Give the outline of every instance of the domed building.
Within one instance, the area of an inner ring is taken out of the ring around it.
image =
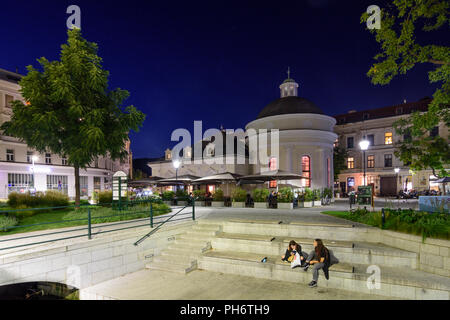
[[[309,179],[287,181],[286,183],[298,187],[310,187],[314,189],[320,189],[333,186],[333,145],[338,136],[333,132],[336,122],[335,118],[328,116],[315,104],[307,99],[298,96],[299,85],[289,76],[280,86],[280,98],[268,104],[259,114],[257,119],[247,124],[246,129],[279,129],[279,159],[271,158],[267,166],[258,165],[254,167],[255,174],[277,169],[301,175]]]
[[[291,78],[288,71],[288,77],[280,86],[280,98],[269,103],[259,114],[255,120],[247,124],[246,129],[249,135],[245,148],[245,154],[236,154],[236,145],[234,157],[246,158],[245,163],[219,164],[194,163],[190,160],[200,159],[192,153],[193,147],[186,147],[178,157],[183,164],[178,171],[174,169],[172,162],[175,158],[174,150],[167,149],[164,157],[148,162],[147,166],[151,168],[153,176],[176,179],[177,175],[191,175],[199,177],[212,176],[223,173],[229,173],[245,177],[249,175],[259,175],[267,171],[279,170],[285,173],[291,173],[305,177],[302,179],[278,181],[279,185],[289,185],[295,188],[309,187],[313,189],[320,189],[333,186],[333,145],[338,136],[333,132],[336,122],[335,118],[328,116],[315,104],[307,99],[298,96],[299,85]],[[261,133],[260,129],[265,129],[270,135],[270,129],[278,129],[279,137],[278,153],[271,151],[269,142],[266,161],[260,158],[259,142],[257,148],[252,148],[250,140]],[[213,138],[201,141],[203,153],[200,157],[204,160],[207,153],[214,154],[215,143]],[[206,189],[213,192],[218,185],[207,185]],[[269,187],[278,188],[276,181],[269,182]],[[224,135],[223,143],[227,133],[222,129],[219,133]],[[252,163],[251,159],[257,159],[257,164]],[[193,191],[193,186],[189,185],[189,190]],[[213,152],[204,152],[210,148]],[[239,137],[240,141],[243,141],[243,137]],[[227,148],[223,144],[224,152]]]

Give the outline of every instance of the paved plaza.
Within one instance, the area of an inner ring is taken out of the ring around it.
[[[366,300],[391,299],[375,294],[371,295],[329,288],[321,288],[319,283],[319,287],[311,288],[304,284],[286,282],[226,274],[197,270],[185,275],[170,272],[150,270],[143,270],[84,289],[81,293],[81,299],[151,300],[351,300],[355,299]]]

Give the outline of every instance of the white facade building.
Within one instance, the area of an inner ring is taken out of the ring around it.
[[[75,185],[74,168],[67,165],[67,159],[51,153],[38,154],[24,143],[15,138],[0,135],[0,199],[6,199],[9,193],[14,191],[25,192],[35,189],[37,191],[58,190],[67,194],[72,199],[75,195]],[[122,162],[100,157],[84,170],[80,168],[80,183],[81,195],[86,198],[92,195],[92,191],[110,189],[113,173],[120,170],[128,174],[131,170],[130,161]],[[23,101],[18,83],[22,75],[0,69],[0,124],[9,120],[12,114],[11,103],[15,100]],[[129,152],[129,142],[126,148]],[[36,159],[33,166],[33,157]]]
[[[194,164],[184,164],[178,171],[178,176],[187,174],[202,177],[227,172],[245,175],[258,174],[265,171],[277,169],[301,175],[310,179],[283,181],[283,184],[291,185],[300,188],[309,187],[313,189],[333,188],[333,144],[338,137],[333,131],[336,120],[332,117],[325,115],[322,110],[309,100],[297,96],[299,85],[289,77],[280,86],[280,98],[268,104],[260,113],[257,119],[246,125],[246,130],[255,129],[257,133],[261,129],[279,129],[279,150],[278,157],[271,157],[267,163],[249,164],[248,158],[250,154],[241,155],[237,154],[236,157],[245,157],[245,164],[226,164],[220,165]],[[165,153],[165,157],[159,161],[154,161],[147,163],[152,170],[152,176],[166,178],[175,177],[175,170],[171,161],[176,157],[169,148]],[[209,145],[214,144],[209,141],[203,141],[203,151]],[[190,160],[190,150],[182,155]],[[271,182],[269,187],[276,188],[275,182]],[[269,146],[267,154],[272,154]]]

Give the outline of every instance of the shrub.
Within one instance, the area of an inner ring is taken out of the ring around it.
[[[176,191],[176,197],[181,200],[189,198],[188,197],[188,193],[184,190],[180,189]]]
[[[56,191],[49,190],[45,194],[41,192],[37,192],[34,196],[29,193],[21,194],[14,192],[8,195],[8,205],[13,208],[28,208],[51,207],[64,207],[69,205],[69,200],[68,196],[60,192]]]
[[[253,192],[253,196],[254,202],[267,202],[269,194],[269,190],[267,189],[254,189]]]
[[[321,199],[321,193],[320,189],[317,189],[313,190],[313,197],[314,201],[317,201]]]
[[[112,191],[102,191],[98,193],[98,202],[100,205],[111,204],[113,200],[112,199]]]
[[[309,202],[313,201],[314,199],[314,195],[312,190],[308,188],[305,188],[304,197],[304,201]]]
[[[243,189],[238,187],[234,189],[232,193],[232,198],[233,202],[245,202],[247,196],[247,192]]]
[[[224,193],[222,189],[218,188],[212,196],[213,197],[213,201],[224,201]]]
[[[18,222],[17,218],[9,216],[0,215],[0,231],[7,231],[12,227],[18,224]]]
[[[292,188],[286,187],[282,188],[281,188],[278,193],[277,202],[284,203],[292,203],[293,201],[293,193],[291,189]]]
[[[331,199],[333,194],[333,193],[331,188],[324,188],[322,194],[322,198],[325,198],[327,195],[329,199]]]
[[[201,200],[199,201],[205,200],[205,191],[203,190],[195,190],[194,189],[193,194],[196,200]]]
[[[165,201],[170,201],[174,199],[175,195],[176,194],[172,191],[164,191],[162,194],[162,199]]]

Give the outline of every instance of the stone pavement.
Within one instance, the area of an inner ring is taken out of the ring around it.
[[[319,287],[311,288],[304,284],[285,282],[212,272],[196,270],[186,275],[164,271],[148,270],[143,270],[81,290],[79,298],[89,300],[100,299],[135,300],[352,300],[356,299],[365,300],[393,299],[375,294],[364,294],[342,290],[320,287],[320,281],[327,281],[319,278]]]

